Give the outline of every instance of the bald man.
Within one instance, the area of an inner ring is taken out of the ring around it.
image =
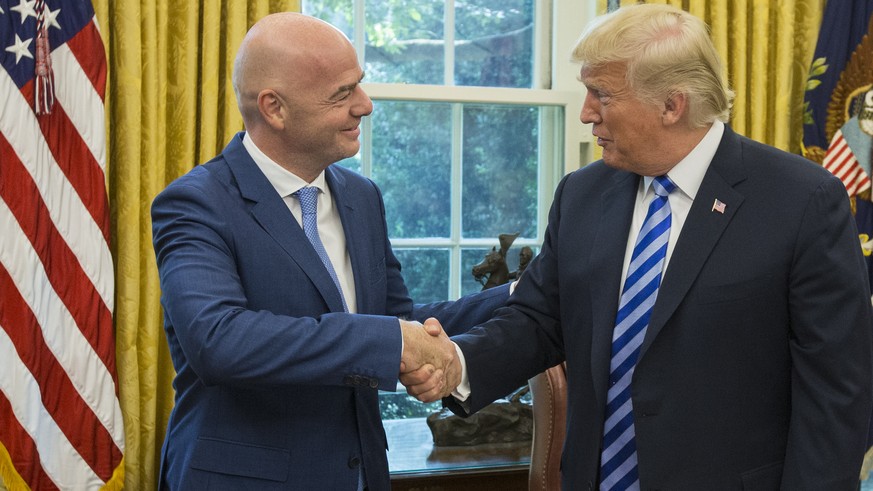
[[[485,320],[508,299],[506,286],[450,302],[425,305],[412,304],[389,242],[381,194],[375,183],[333,163],[358,153],[360,120],[374,109],[360,85],[364,75],[351,44],[341,32],[320,20],[285,12],[263,18],[245,36],[235,62],[233,82],[246,131],[236,135],[220,155],[174,182],[156,198],[152,206],[153,236],[163,296],[165,329],[174,366],[176,398],[162,451],[160,488],[189,491],[201,489],[390,490],[385,435],[379,414],[378,389],[394,391],[401,369],[433,372],[437,389],[454,386],[460,378],[455,350],[444,331],[432,337],[419,324],[434,316],[451,335]]]

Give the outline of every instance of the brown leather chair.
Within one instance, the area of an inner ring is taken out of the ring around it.
[[[533,401],[534,426],[529,475],[529,491],[558,491],[561,487],[560,463],[565,434],[567,397],[566,364],[562,363],[551,368],[529,380],[529,384]]]

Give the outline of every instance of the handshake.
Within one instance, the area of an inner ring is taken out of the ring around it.
[[[429,318],[423,325],[417,322],[400,320],[403,342],[403,349],[400,366],[400,381],[407,389],[407,393],[423,402],[433,402],[450,395],[461,382],[462,368],[454,345],[435,318]]]

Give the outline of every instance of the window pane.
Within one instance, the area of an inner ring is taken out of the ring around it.
[[[390,238],[450,237],[451,224],[451,105],[444,103],[399,102],[379,101],[372,117],[372,177],[384,192],[386,214]]]
[[[409,0],[401,1],[367,0],[365,4],[366,31],[365,68],[368,82],[428,84],[444,84],[444,2],[429,0]]]
[[[455,85],[509,87],[530,88],[532,84],[533,58],[534,8],[533,0],[460,0],[456,2],[455,19]]]
[[[462,233],[465,238],[495,238],[502,233],[520,233],[522,237],[536,238],[538,165],[538,108],[523,106],[495,106],[467,105],[464,110],[462,217]]]
[[[403,277],[411,298],[416,303],[427,303],[447,300],[449,289],[449,267],[450,255],[448,249],[395,248],[394,252],[401,264]]]
[[[350,40],[354,38],[353,2],[350,0],[302,0],[301,5],[302,13],[321,19],[333,25],[343,31]]]

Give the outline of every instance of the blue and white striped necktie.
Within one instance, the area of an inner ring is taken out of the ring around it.
[[[634,370],[648,325],[650,315],[656,300],[664,266],[671,223],[671,212],[667,195],[676,188],[666,175],[657,177],[651,182],[656,195],[649,206],[647,214],[634,247],[624,286],[622,292],[613,335],[609,385],[606,408],[600,471],[601,491],[639,490],[640,486],[638,474],[634,426],[630,386]]]

